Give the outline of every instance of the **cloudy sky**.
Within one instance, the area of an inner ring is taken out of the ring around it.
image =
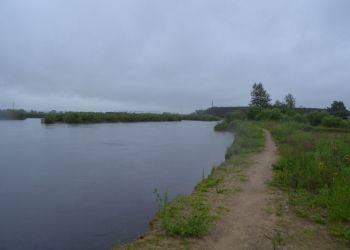
[[[44,110],[87,110],[162,111],[185,112],[208,107],[213,99],[216,106],[248,105],[251,85],[256,81],[262,82],[275,101],[290,92],[296,97],[298,105],[313,107],[325,107],[333,100],[342,100],[350,107],[350,1],[346,0],[262,0],[120,0],[0,0],[0,108],[8,108],[14,101],[17,108]]]

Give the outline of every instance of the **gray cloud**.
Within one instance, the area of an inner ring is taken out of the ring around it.
[[[208,106],[213,98],[216,105],[246,105],[249,101],[249,94],[252,83],[262,81],[274,99],[281,99],[288,91],[295,95],[300,106],[324,107],[333,100],[342,99],[350,107],[350,61],[349,0],[271,1],[198,0],[174,1],[152,0],[99,0],[71,0],[34,1],[2,0],[0,6],[0,107],[8,107],[14,100],[18,106],[26,109],[91,110],[166,111],[187,112]]]

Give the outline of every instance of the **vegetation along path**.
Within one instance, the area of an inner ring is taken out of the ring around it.
[[[164,203],[156,217],[152,222],[150,230],[135,241],[128,244],[117,246],[113,249],[128,249],[133,250],[138,249],[177,249],[217,249],[221,250],[244,249],[250,250],[261,249],[349,249],[349,245],[329,234],[329,226],[325,223],[316,223],[303,216],[298,216],[298,209],[290,199],[290,195],[295,195],[296,191],[285,192],[277,186],[279,174],[276,169],[283,159],[286,150],[280,142],[280,137],[276,127],[245,121],[238,121],[234,123],[235,141],[227,151],[225,162],[219,166],[214,168],[211,174],[200,183],[196,187],[191,195],[187,197],[180,197],[169,203]],[[231,127],[230,122],[222,122],[216,126],[216,130],[226,130]],[[261,130],[261,126],[268,128],[278,143],[278,151],[269,131]],[[283,128],[283,134],[291,134],[290,130]],[[289,141],[293,148],[297,146]],[[298,144],[301,139],[297,138]]]
[[[275,222],[274,214],[267,215],[264,209],[268,206],[273,194],[268,189],[267,182],[272,179],[272,165],[276,160],[277,156],[276,151],[276,147],[269,132],[265,130],[265,135],[266,139],[265,148],[261,153],[253,156],[253,163],[247,172],[247,180],[242,186],[242,191],[232,196],[228,202],[229,211],[221,221],[215,228],[195,249],[272,249],[272,242],[269,235],[274,235],[273,229]]]

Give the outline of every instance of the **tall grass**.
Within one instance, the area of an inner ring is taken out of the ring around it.
[[[235,155],[245,154],[252,153],[259,151],[264,145],[264,134],[261,128],[256,124],[252,122],[248,121],[237,121],[232,124],[234,132],[235,137],[234,142],[227,150],[225,157],[227,159]]]
[[[274,183],[277,186],[290,192],[290,200],[296,209],[297,213],[303,216],[328,225],[332,233],[332,228],[337,227],[336,234],[350,241],[350,134],[344,133],[337,133],[321,132],[303,124],[290,122],[283,123],[270,123],[269,127],[279,146],[281,158],[274,167],[275,172]]]
[[[169,203],[168,200],[167,191],[163,196],[155,189],[156,200],[158,205],[158,217],[162,228],[169,234],[173,236],[190,237],[199,237],[203,236],[207,233],[214,218],[210,213],[210,206],[207,200],[204,195],[178,196],[176,199]]]

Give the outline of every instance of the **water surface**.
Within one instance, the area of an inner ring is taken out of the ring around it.
[[[39,119],[29,119],[24,121],[0,121],[0,249],[22,250],[77,249],[108,249],[116,243],[130,241],[148,229],[148,224],[155,212],[155,205],[153,191],[156,188],[162,191],[169,190],[170,198],[180,194],[189,194],[202,177],[203,171],[207,175],[213,166],[223,161],[226,148],[231,144],[233,137],[228,133],[213,132],[214,122],[202,122],[124,123],[81,125],[56,124],[47,126],[40,123]]]

